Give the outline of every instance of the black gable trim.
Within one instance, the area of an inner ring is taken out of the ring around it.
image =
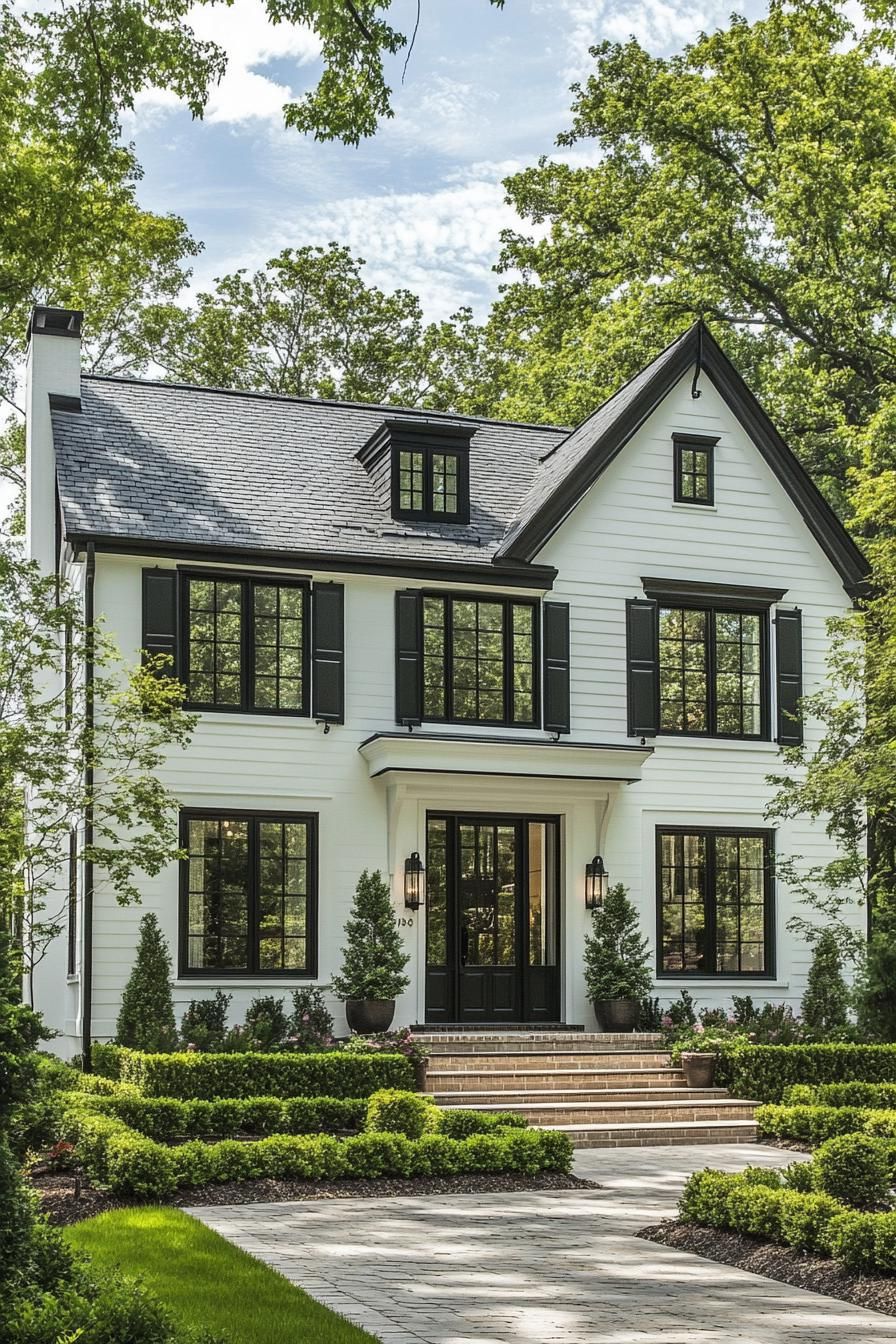
[[[555,567],[544,565],[520,565],[509,562],[475,564],[440,562],[409,558],[405,560],[359,553],[344,554],[222,548],[211,544],[152,541],[118,537],[106,534],[69,533],[66,539],[76,554],[90,543],[98,553],[160,557],[178,560],[199,559],[220,564],[308,571],[370,574],[431,582],[460,583],[550,591],[558,573]]]
[[[698,361],[791,497],[816,540],[841,577],[847,593],[855,598],[866,591],[870,564],[777,430],[726,354],[702,323],[695,323],[645,386],[642,395],[599,436],[589,451],[522,528],[500,556],[518,562],[530,561],[684,373]]]

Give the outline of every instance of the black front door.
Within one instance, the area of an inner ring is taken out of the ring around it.
[[[497,1023],[559,1020],[559,870],[558,825],[556,818],[461,815],[430,815],[427,820],[427,952],[426,1021]]]

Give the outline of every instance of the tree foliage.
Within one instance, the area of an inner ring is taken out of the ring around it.
[[[648,941],[641,933],[639,915],[623,884],[616,884],[609,889],[604,904],[593,911],[591,928],[586,936],[584,951],[584,975],[589,998],[594,1002],[621,999],[642,999],[648,994],[652,985],[652,978],[648,964]]]
[[[807,978],[806,987],[801,1006],[801,1017],[806,1027],[822,1035],[846,1026],[848,1018],[849,992],[843,977],[841,953],[836,936],[830,929],[822,929],[815,942],[812,961]]]
[[[394,999],[408,987],[410,980],[404,972],[410,958],[404,951],[402,940],[396,924],[389,888],[379,871],[371,873],[365,870],[359,879],[349,917],[345,925],[345,940],[342,969],[331,981],[331,990],[343,1000]]]
[[[595,71],[575,92],[572,126],[559,143],[592,161],[589,166],[547,160],[507,181],[510,201],[539,231],[505,233],[501,267],[523,273],[508,285],[491,319],[492,339],[506,359],[501,413],[574,424],[693,320],[703,316],[814,476],[842,504],[850,467],[861,462],[860,430],[896,390],[896,219],[890,206],[896,191],[896,70],[890,58],[894,38],[887,6],[867,4],[854,21],[832,0],[774,0],[767,16],[752,23],[735,14],[727,28],[701,36],[678,55],[657,59],[634,40],[594,47]]]
[[[154,913],[149,912],[140,919],[140,930],[135,962],[122,997],[116,1028],[116,1041],[120,1045],[151,1052],[173,1051],[178,1043],[170,984],[172,966],[168,945]]]
[[[214,292],[200,292],[192,308],[164,304],[143,314],[143,332],[155,360],[172,379],[220,387],[428,407],[442,409],[456,406],[483,378],[481,333],[467,308],[442,323],[424,323],[419,298],[404,288],[389,293],[363,280],[364,259],[354,257],[348,248],[332,243],[327,247],[307,246],[284,250],[251,276],[244,270],[216,279]]]

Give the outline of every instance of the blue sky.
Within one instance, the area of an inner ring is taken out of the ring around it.
[[[195,286],[242,265],[255,268],[284,247],[338,240],[367,259],[367,278],[386,287],[406,286],[420,294],[428,317],[443,317],[465,302],[483,315],[499,281],[491,271],[498,252],[500,230],[517,222],[504,200],[501,178],[553,151],[556,134],[569,123],[570,84],[590,71],[589,45],[605,37],[622,41],[632,32],[656,54],[674,51],[704,28],[725,22],[731,0],[509,0],[501,11],[482,0],[423,0],[420,29],[403,86],[400,81],[403,57],[389,65],[396,116],[358,148],[320,144],[282,126],[281,105],[313,84],[320,66],[312,35],[300,28],[268,25],[261,0],[236,0],[232,7],[204,6],[195,10],[194,29],[226,48],[231,62],[223,83],[214,90],[204,121],[196,122],[173,99],[146,93],[125,128],[146,171],[139,198],[148,209],[180,213],[205,249],[194,267]],[[416,0],[394,0],[394,26],[410,32],[416,11]]]

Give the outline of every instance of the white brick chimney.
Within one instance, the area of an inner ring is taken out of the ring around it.
[[[53,572],[56,564],[56,507],[55,456],[52,434],[51,413],[53,402],[61,409],[75,410],[80,408],[80,364],[82,311],[38,306],[33,310],[28,329],[26,408],[26,534],[27,552],[47,572]]]

